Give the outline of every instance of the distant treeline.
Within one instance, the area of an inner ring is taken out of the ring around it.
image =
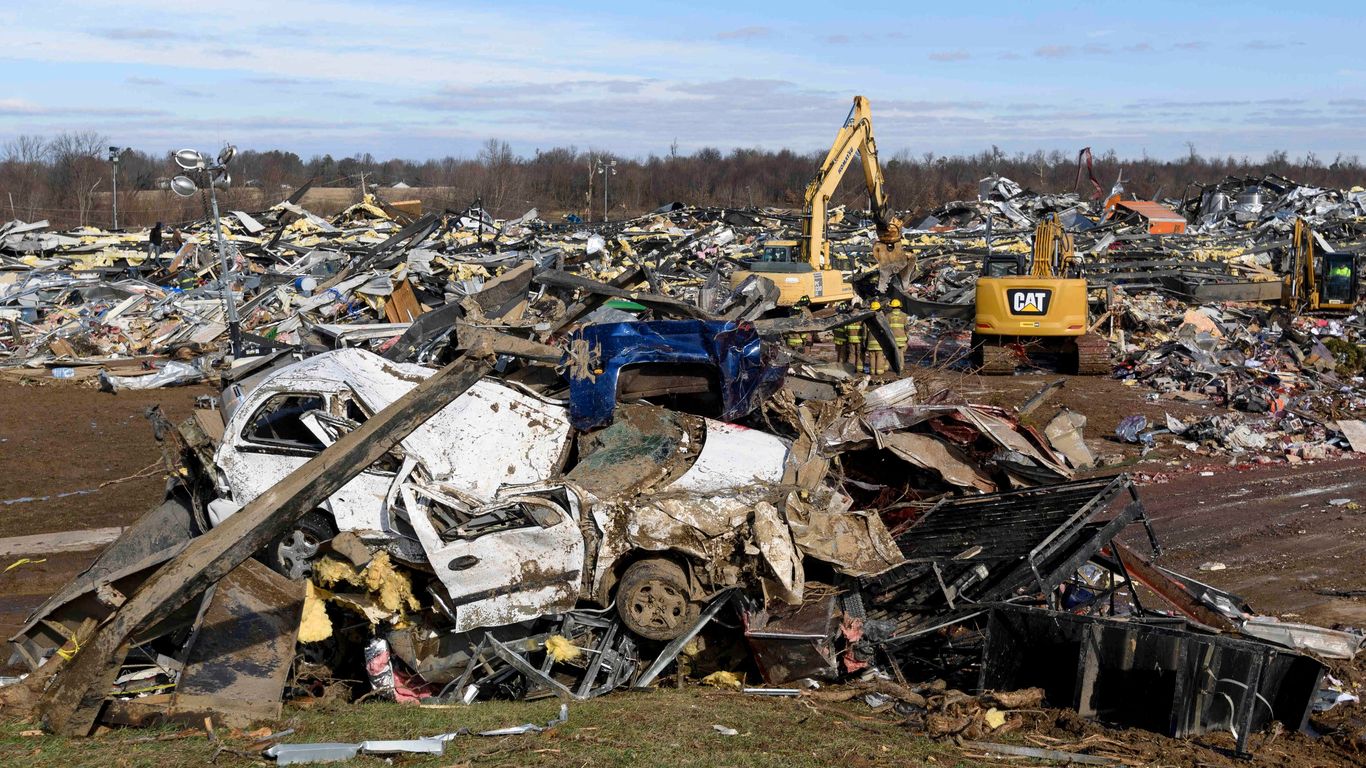
[[[306,160],[293,152],[244,150],[231,162],[232,189],[223,194],[225,206],[250,209],[274,203],[311,178],[316,186],[359,189],[361,184],[389,187],[400,182],[414,188],[411,192],[384,195],[390,199],[410,195],[432,206],[462,209],[478,201],[497,216],[516,216],[535,206],[549,219],[572,213],[593,221],[603,217],[603,184],[611,219],[624,218],[675,200],[703,206],[800,206],[804,189],[824,153],[706,148],[692,152],[633,158],[566,146],[519,157],[506,142],[490,139],[474,157],[447,157],[422,161],[377,159],[369,154],[340,158],[318,154]],[[96,132],[19,137],[0,146],[0,208],[6,216],[29,221],[46,218],[55,226],[109,225],[112,187],[109,142]],[[1085,177],[1077,187],[1077,154],[1058,151],[1007,154],[994,147],[972,155],[883,154],[884,175],[893,206],[917,216],[948,200],[974,198],[978,180],[995,172],[1041,193],[1077,190],[1088,197],[1093,189]],[[1193,182],[1216,182],[1227,175],[1277,174],[1318,186],[1350,187],[1366,180],[1357,155],[1321,158],[1311,154],[1293,159],[1283,150],[1261,157],[1204,157],[1192,146],[1182,159],[1120,158],[1112,150],[1095,154],[1094,171],[1106,192],[1121,170],[1127,191],[1142,197],[1182,197]],[[182,200],[160,192],[166,180],[178,171],[169,156],[126,150],[117,164],[120,223],[127,227],[193,219],[204,215],[202,200]],[[835,201],[855,208],[867,205],[857,165],[846,176]]]

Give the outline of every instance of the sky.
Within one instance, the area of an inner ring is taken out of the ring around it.
[[[1274,149],[1331,161],[1339,154],[1366,156],[1366,8],[1360,0],[1145,2],[770,2],[586,2],[572,3],[342,2],[258,0],[170,5],[162,0],[48,0],[0,5],[6,43],[0,50],[0,142],[17,135],[93,130],[116,144],[158,153],[184,146],[210,150],[228,141],[245,148],[413,159],[473,156],[488,138],[506,140],[519,155],[564,145],[637,157],[704,148],[827,149],[857,93],[869,97],[880,154],[960,154],[998,147],[1004,151],[1111,149],[1126,157],[1181,158],[1193,147],[1201,155],[1261,158]]]

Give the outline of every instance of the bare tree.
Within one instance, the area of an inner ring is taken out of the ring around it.
[[[49,147],[54,167],[54,188],[60,196],[55,199],[75,209],[79,225],[84,226],[94,206],[96,188],[106,169],[100,155],[107,143],[107,137],[91,131],[81,132],[65,132],[57,136],[50,142]]]
[[[512,175],[518,159],[507,142],[491,138],[485,142],[478,154],[478,161],[483,168],[482,189],[485,205],[491,212],[505,213],[504,206],[511,202],[510,195],[514,188],[521,189]]]
[[[47,163],[50,157],[49,144],[40,136],[24,134],[15,137],[0,149],[0,181],[6,189],[11,216],[31,221],[37,218],[37,210],[46,191]]]
[[[244,150],[235,161],[233,177],[258,181],[268,199],[275,200],[282,185],[297,186],[313,176],[319,186],[353,186],[356,174],[365,173],[368,181],[405,181],[425,188],[409,193],[434,206],[461,210],[479,196],[494,215],[509,216],[537,206],[547,219],[602,204],[596,158],[616,159],[616,175],[609,181],[613,217],[646,211],[676,200],[703,206],[798,206],[822,154],[780,150],[703,148],[684,154],[675,142],[658,155],[632,159],[601,149],[555,148],[536,151],[532,157],[518,156],[506,140],[490,139],[469,155],[417,161],[376,158],[363,152],[347,158],[317,155],[306,162],[291,152]],[[106,142],[100,134],[74,132],[55,137],[17,136],[0,146],[0,214],[26,220],[46,217],[57,227],[107,220],[110,168],[104,157]],[[978,180],[994,172],[1049,192],[1070,190],[1075,174],[1075,152],[1056,150],[1008,153],[996,146],[966,156],[884,151],[884,176],[892,204],[915,219],[947,201],[974,198]],[[1122,159],[1112,150],[1095,152],[1095,172],[1108,184],[1123,166],[1128,192],[1143,197],[1180,194],[1191,182],[1214,182],[1228,175],[1278,173],[1304,183],[1326,187],[1350,187],[1366,180],[1361,158],[1348,154],[1329,158],[1307,153],[1296,160],[1281,149],[1256,162],[1245,156],[1204,157],[1191,144],[1164,161],[1144,154],[1135,159]],[[203,214],[198,200],[183,202],[158,189],[158,179],[177,173],[168,153],[126,153],[119,167],[120,219],[132,227]],[[836,192],[837,202],[859,208],[867,204],[860,173],[850,173]],[[260,203],[255,186],[228,192],[242,208]],[[320,203],[317,214],[335,213]]]

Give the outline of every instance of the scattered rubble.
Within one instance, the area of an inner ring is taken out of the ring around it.
[[[232,356],[212,227],[193,222],[173,230],[174,253],[153,253],[143,232],[49,232],[43,223],[0,226],[0,373],[25,377],[89,379],[114,392],[218,379],[223,395],[178,426],[152,414],[171,480],[166,502],[123,533],[86,572],[36,610],[11,642],[29,673],[3,701],[31,706],[50,730],[84,736],[96,725],[212,720],[234,727],[278,716],[282,700],[308,698],[341,680],[358,680],[355,696],[446,703],[553,696],[568,701],[657,684],[665,670],[762,695],[830,696],[814,682],[850,682],[874,703],[901,702],[918,728],[986,751],[1065,760],[1076,756],[980,741],[1011,728],[1011,710],[1045,705],[1178,738],[1229,729],[1243,754],[1252,734],[1276,722],[1298,730],[1321,695],[1326,659],[1354,658],[1362,635],[1259,616],[1239,598],[1157,566],[1161,546],[1127,475],[1084,476],[1100,462],[1084,438],[1086,418],[1064,408],[1037,431],[1022,420],[1057,387],[1051,384],[1018,410],[964,401],[950,391],[920,392],[902,364],[966,369],[972,289],[988,251],[1025,252],[1037,219],[1054,213],[1077,241],[1101,332],[1122,356],[1116,375],[1162,399],[1217,405],[1203,419],[1126,417],[1113,438],[1146,451],[1166,441],[1195,454],[1278,456],[1293,463],[1364,449],[1363,314],[1316,316],[1279,304],[1293,219],[1303,217],[1339,253],[1366,243],[1366,192],[1308,189],[1283,179],[1227,180],[1183,201],[1123,201],[1095,211],[1076,195],[1040,195],[993,176],[976,201],[948,203],[902,236],[907,258],[895,265],[874,261],[875,226],[849,216],[830,225],[832,243],[861,297],[846,305],[778,310],[770,285],[726,282],[745,257],[798,224],[783,211],[666,210],[593,228],[543,223],[535,212],[502,222],[477,209],[420,214],[368,198],[328,221],[289,201],[223,219],[245,354]],[[276,745],[278,762],[441,750],[447,734],[403,743]],[[827,355],[822,340],[853,328],[881,346],[891,374],[869,376]],[[894,296],[910,316],[890,319],[869,300]],[[1161,226],[1174,210],[1184,232]]]

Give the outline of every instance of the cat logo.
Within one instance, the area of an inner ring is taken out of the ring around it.
[[[1033,288],[1035,289],[1007,289],[1007,298],[1011,313],[1017,315],[1043,315],[1047,314],[1051,297],[1051,290]]]

